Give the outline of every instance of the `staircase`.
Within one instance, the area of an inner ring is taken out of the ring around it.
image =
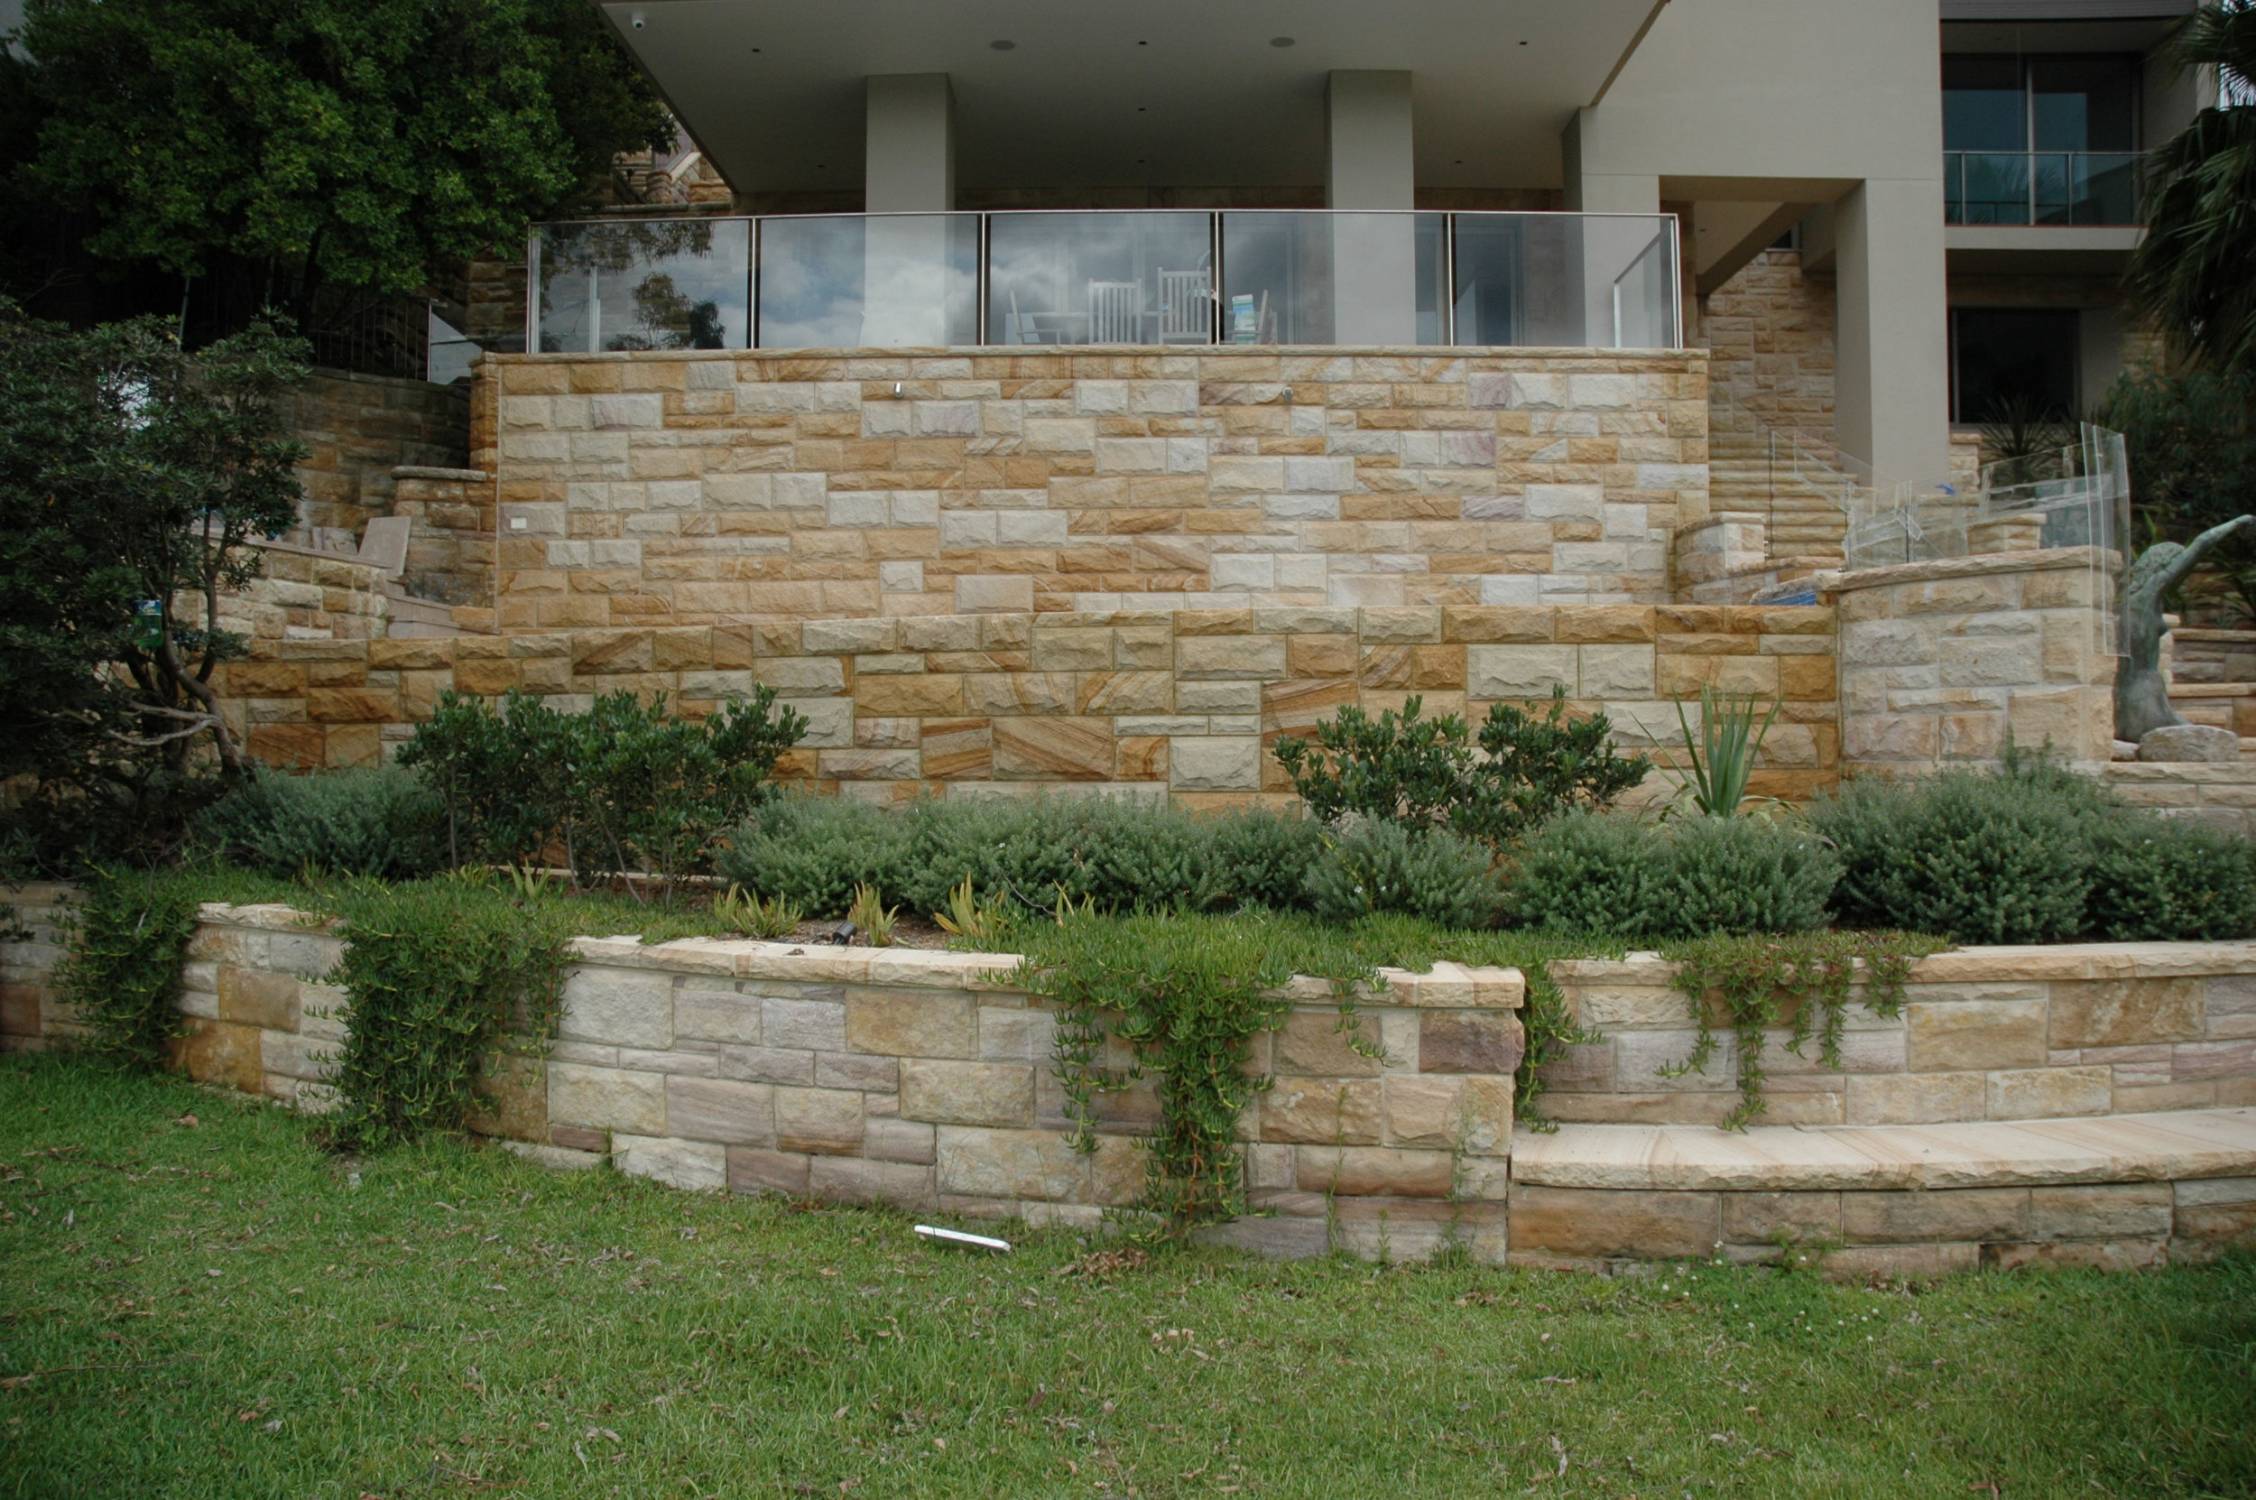
[[[1710,514],[1742,516],[1763,521],[1767,529],[1766,560],[1838,565],[1843,557],[1843,540],[1850,511],[1868,497],[1869,485],[1853,473],[1854,460],[1843,460],[1802,435],[1772,427],[1725,395],[1710,393]]]

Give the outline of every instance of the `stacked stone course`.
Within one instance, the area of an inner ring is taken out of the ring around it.
[[[1671,532],[1706,515],[1706,383],[1701,351],[1220,350],[812,351],[612,356],[489,356],[483,371],[496,399],[476,416],[472,450],[500,482],[503,629],[702,622],[743,615],[813,618],[1274,604],[1368,606],[1666,600]]]

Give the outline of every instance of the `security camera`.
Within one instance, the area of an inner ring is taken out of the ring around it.
[[[640,31],[646,28],[646,17],[643,11],[638,10],[630,13],[630,25],[633,30]]]

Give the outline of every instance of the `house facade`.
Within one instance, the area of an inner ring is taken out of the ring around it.
[[[1273,603],[1365,606],[1663,601],[1750,563],[1835,559],[1859,497],[1968,487],[1972,431],[2006,413],[2079,412],[2143,346],[2114,288],[2137,233],[2137,159],[2199,107],[2201,80],[2174,77],[2155,50],[2192,0],[1600,0],[1571,7],[1423,0],[1374,13],[1355,4],[1088,6],[647,0],[600,7],[734,192],[728,210],[542,225],[530,246],[523,360],[489,360],[479,462],[500,477],[503,622],[521,628],[725,619]]]

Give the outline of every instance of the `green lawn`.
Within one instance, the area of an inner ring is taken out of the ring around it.
[[[440,1144],[355,1163],[324,1155],[291,1116],[232,1096],[45,1059],[0,1061],[0,1493],[73,1496],[740,1495],[1382,1495],[1535,1492],[1554,1495],[2244,1495],[2256,1490],[2256,1262],[2119,1277],[2078,1274],[1964,1278],[1916,1292],[1839,1289],[1808,1278],[1695,1267],[1635,1280],[1332,1263],[1286,1265],[1200,1252],[1122,1266],[1066,1234],[1026,1236],[1008,1259],[932,1250],[896,1215],[686,1195],[602,1174],[549,1174],[495,1150]]]

